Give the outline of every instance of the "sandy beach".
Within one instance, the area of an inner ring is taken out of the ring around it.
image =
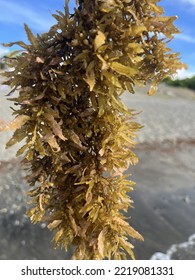
[[[179,244],[187,241],[189,237],[195,233],[195,166],[195,153],[194,144],[187,144],[185,142],[175,145],[158,146],[153,148],[141,146],[137,148],[137,153],[140,159],[139,164],[131,170],[132,174],[132,179],[138,183],[132,196],[135,207],[131,212],[131,221],[135,228],[143,235],[145,240],[143,243],[136,243],[135,250],[137,259],[149,259],[154,253],[159,252],[166,254],[170,247],[174,244]],[[172,258],[177,259],[195,259],[195,241],[194,247],[186,252],[185,250],[176,252]]]
[[[161,85],[156,96],[150,97],[146,95],[146,89],[138,89],[136,95],[124,94],[123,99],[127,106],[142,112],[135,119],[145,126],[139,133],[137,140],[138,143],[135,150],[139,158],[139,164],[130,168],[131,179],[137,183],[135,190],[131,195],[134,201],[135,208],[128,211],[129,222],[144,236],[145,242],[132,242],[135,246],[135,254],[137,259],[150,259],[155,252],[160,252],[160,256],[166,258],[167,254],[171,259],[195,259],[195,239],[191,237],[195,232],[195,133],[195,92],[188,90],[176,89]],[[0,137],[0,259],[69,259],[71,254],[60,250],[53,250],[52,243],[52,235],[44,224],[32,225],[25,214],[27,207],[27,200],[26,193],[28,186],[22,178],[24,174],[19,164],[20,159],[15,159],[15,153],[18,147],[7,150],[4,147],[11,134],[1,132]],[[0,85],[0,120],[11,120],[10,102],[3,97],[8,89]],[[179,245],[186,243],[191,245]],[[190,236],[191,240],[187,243]]]

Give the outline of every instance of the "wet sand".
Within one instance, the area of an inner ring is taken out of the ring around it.
[[[195,233],[195,144],[180,143],[179,145],[161,146],[153,148],[144,146],[137,148],[137,153],[140,159],[139,164],[131,170],[132,174],[132,179],[137,182],[136,190],[131,194],[134,201],[135,208],[128,213],[131,217],[130,223],[143,235],[145,242],[133,242],[135,246],[136,259],[148,259],[156,252],[166,253],[171,245],[181,243],[186,241],[188,237]],[[174,257],[180,259],[194,259],[194,252],[190,252]]]

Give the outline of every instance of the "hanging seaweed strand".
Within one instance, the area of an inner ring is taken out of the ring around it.
[[[4,84],[11,86],[11,94],[18,89],[19,95],[8,99],[14,102],[18,107],[13,113],[15,119],[9,124],[1,124],[1,130],[14,129],[14,134],[7,144],[7,148],[25,139],[25,145],[17,151],[17,156],[23,155],[23,163],[28,169],[27,182],[33,187],[28,193],[32,200],[32,207],[27,213],[33,223],[46,221],[49,229],[54,231],[55,246],[67,249],[73,244],[75,249],[73,259],[126,259],[127,255],[134,259],[132,242],[134,238],[143,240],[142,236],[130,225],[124,214],[132,204],[129,194],[135,185],[124,172],[138,161],[133,151],[136,135],[141,126],[134,121],[134,111],[126,108],[119,97],[126,90],[134,94],[134,85],[143,86],[148,82],[152,83],[148,94],[153,95],[159,82],[183,67],[177,54],[167,47],[167,42],[172,40],[174,34],[179,32],[173,23],[176,17],[164,16],[164,9],[157,5],[158,0],[122,0],[83,0],[78,2],[73,14],[69,14],[68,1],[66,1],[64,12],[58,11],[53,15],[57,23],[46,33],[35,36],[25,23],[25,28],[29,41],[28,45],[23,42],[10,43],[6,46],[18,45],[22,48],[20,53],[9,61],[10,71],[3,74],[7,78]]]

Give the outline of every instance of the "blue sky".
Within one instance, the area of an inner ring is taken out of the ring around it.
[[[0,8],[1,12],[0,17],[0,22],[1,26],[0,31],[0,43],[20,40],[27,41],[26,35],[22,24],[27,23],[34,33],[39,33],[46,32],[55,21],[51,14],[58,10],[62,10],[64,5],[64,0],[0,0]],[[182,70],[179,74],[180,77],[184,77],[190,75],[195,75],[195,0],[161,0],[159,5],[164,7],[166,15],[177,15],[178,19],[175,23],[182,33],[176,36],[174,40],[170,44],[173,50],[181,54],[182,61],[188,64],[189,69],[186,71]],[[0,57],[8,51],[8,50],[0,46]],[[70,5],[73,7],[75,0],[70,0]]]

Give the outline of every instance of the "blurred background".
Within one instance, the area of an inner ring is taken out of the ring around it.
[[[128,211],[129,222],[145,237],[144,243],[132,241],[135,246],[135,254],[137,259],[195,259],[195,141],[195,25],[195,0],[179,0],[175,1],[163,0],[158,4],[164,7],[166,15],[177,15],[178,19],[175,23],[182,33],[175,36],[174,40],[170,43],[170,47],[176,52],[180,52],[182,61],[188,65],[188,70],[180,70],[173,80],[168,79],[161,84],[155,96],[151,97],[146,95],[148,88],[137,88],[135,96],[127,92],[121,97],[127,106],[141,112],[135,119],[145,127],[139,132],[135,151],[140,159],[137,166],[131,167],[129,171],[132,175],[131,179],[137,183],[135,190],[131,195],[135,203],[135,208]],[[31,224],[25,214],[27,207],[27,194],[28,186],[23,179],[24,173],[19,165],[20,159],[14,157],[19,145],[5,151],[5,145],[11,136],[11,132],[1,132],[0,137],[0,259],[70,259],[71,252],[66,253],[62,250],[53,250],[52,235],[43,223],[36,225]],[[0,8],[1,12],[0,19],[0,43],[8,43],[14,41],[27,41],[23,26],[24,22],[28,24],[34,33],[46,32],[55,22],[51,15],[57,10],[63,10],[64,0],[27,0],[0,0]],[[0,120],[8,121],[12,119],[10,106],[13,105],[4,97],[10,90],[2,84],[4,78],[0,77]],[[5,68],[2,58],[17,48],[5,48],[0,45],[0,68]],[[72,11],[76,1],[72,0],[70,4]]]

